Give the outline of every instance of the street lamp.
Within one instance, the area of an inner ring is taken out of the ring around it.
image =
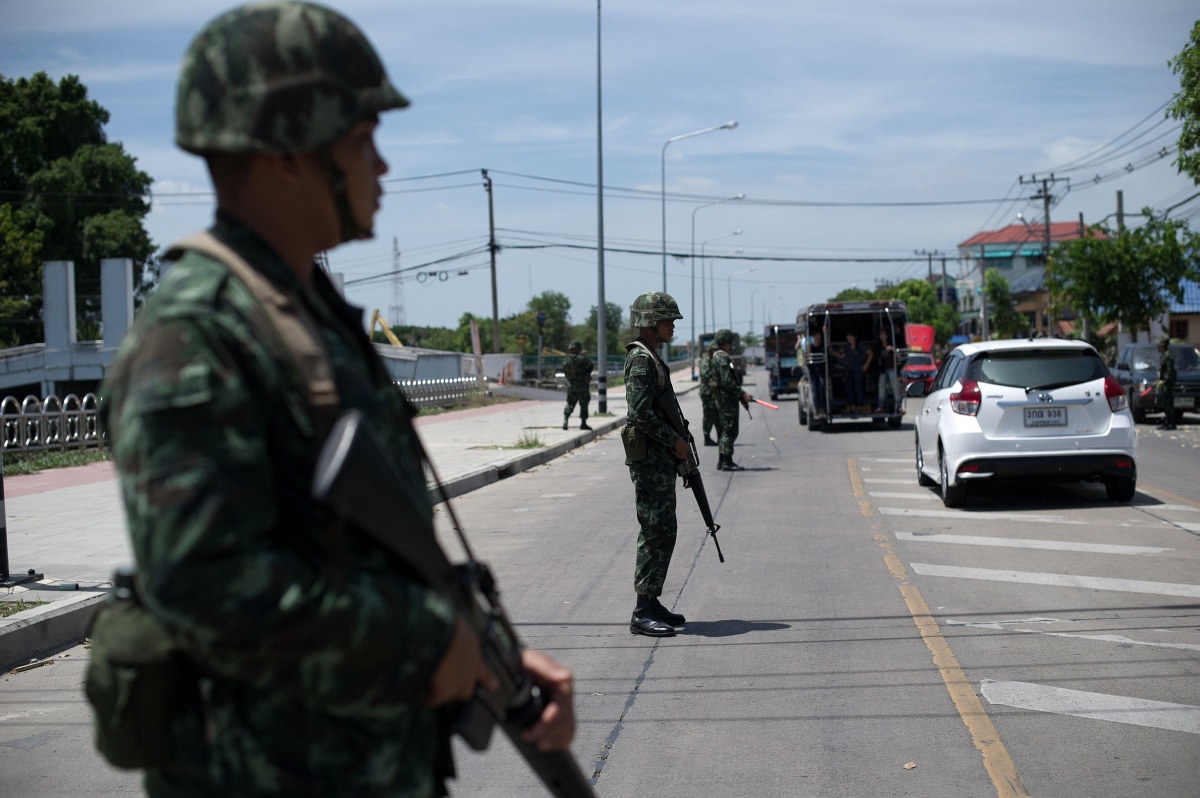
[[[756,271],[756,267],[749,267],[751,268],[732,273],[727,279],[727,297],[729,305],[729,317],[730,321],[729,328],[732,332],[733,328],[732,313],[731,288],[732,277],[742,274]]]
[[[755,330],[753,319],[754,303],[755,295],[760,291],[773,289],[777,286],[770,284],[765,289],[761,287],[760,288],[752,289],[751,293],[750,310],[750,332],[754,334]],[[764,302],[764,317],[766,314]]]
[[[670,138],[663,145],[661,155],[661,211],[662,233],[662,262],[663,292],[667,293],[667,266],[665,192],[665,156],[667,147],[674,142],[720,130],[736,128],[738,124],[735,120],[723,124],[695,131]]]
[[[702,267],[701,282],[703,287],[705,268],[705,262],[704,251],[708,243],[721,239],[742,234],[742,230],[738,229],[729,233],[709,239],[703,242],[701,246],[701,263]],[[714,295],[711,284],[712,265],[707,267],[710,278],[710,289],[708,293],[710,298]],[[707,309],[705,307],[703,321],[704,331],[708,331]],[[714,305],[713,314],[713,326],[717,323]]]
[[[691,364],[693,380],[696,378],[695,359],[694,349],[696,340],[695,288],[695,225],[696,213],[702,208],[727,202],[744,199],[745,193],[740,193],[735,196],[702,204],[696,207],[692,212],[691,227],[691,314],[692,320],[691,343],[689,347],[691,354]],[[702,258],[701,286],[702,290],[702,313],[704,312],[706,303],[704,293],[703,260]]]

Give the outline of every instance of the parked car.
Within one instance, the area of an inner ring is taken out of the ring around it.
[[[923,382],[913,382],[906,391],[910,397],[925,396],[916,420],[916,466],[919,485],[937,486],[947,508],[964,505],[970,482],[1004,480],[1102,480],[1110,500],[1128,502],[1135,496],[1137,432],[1126,394],[1094,348],[1085,342],[1059,339],[1027,339],[963,344],[946,356],[928,392]]]
[[[1146,414],[1163,412],[1155,384],[1158,379],[1158,366],[1161,358],[1156,344],[1148,343],[1127,344],[1122,350],[1114,370],[1115,376],[1126,392],[1133,417],[1136,422],[1143,423],[1146,419]],[[1200,407],[1200,353],[1192,344],[1170,344],[1170,349],[1175,360],[1177,375],[1174,399],[1177,420],[1181,419],[1184,413],[1197,412]]]
[[[937,365],[932,355],[927,353],[910,352],[905,363],[902,373],[902,378],[905,385],[918,381],[924,381],[927,393],[937,371]]]

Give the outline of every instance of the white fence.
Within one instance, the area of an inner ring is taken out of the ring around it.
[[[97,420],[98,400],[94,393],[87,393],[81,398],[72,393],[63,400],[53,395],[43,400],[30,395],[19,401],[13,396],[4,397],[0,402],[0,442],[4,451],[31,451],[49,449],[69,450],[101,446],[102,442]],[[400,381],[396,383],[416,407],[444,407],[468,403],[480,394],[479,381],[473,377]]]
[[[19,402],[15,397],[9,396],[0,401],[0,443],[5,451],[20,451],[50,449],[81,449],[101,445],[97,419],[98,401],[95,393],[87,393],[81,398],[71,393],[63,400],[53,395],[43,400],[30,396]]]

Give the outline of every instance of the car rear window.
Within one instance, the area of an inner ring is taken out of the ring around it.
[[[909,354],[907,361],[907,365],[932,366],[933,364],[932,356],[919,354]]]
[[[983,383],[1026,388],[1050,388],[1076,384],[1103,378],[1109,374],[1107,367],[1094,352],[1083,350],[1013,350],[982,353],[973,359],[966,373],[966,377]]]

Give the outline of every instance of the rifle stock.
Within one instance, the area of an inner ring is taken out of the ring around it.
[[[320,455],[314,477],[313,495],[344,519],[361,528],[407,563],[426,583],[448,595],[482,641],[485,662],[498,679],[499,687],[491,692],[477,687],[475,698],[464,706],[453,729],[474,751],[487,749],[493,729],[498,723],[550,793],[558,798],[596,798],[577,763],[569,752],[542,752],[520,739],[521,732],[538,720],[545,705],[541,692],[523,666],[519,639],[500,601],[494,578],[486,565],[475,560],[463,537],[469,560],[461,565],[452,565],[433,535],[405,533],[401,519],[410,518],[423,497],[414,492],[426,488],[405,483],[377,434],[358,410],[344,413],[334,425]]]
[[[657,396],[657,404],[673,428],[688,443],[689,453],[687,460],[677,460],[677,471],[684,480],[684,487],[692,492],[707,528],[707,533],[712,537],[720,562],[725,562],[716,534],[720,527],[714,519],[700,472],[698,456],[693,437],[689,431],[687,421],[683,418],[672,390],[671,396],[674,401],[669,403],[664,399],[665,393]]]

